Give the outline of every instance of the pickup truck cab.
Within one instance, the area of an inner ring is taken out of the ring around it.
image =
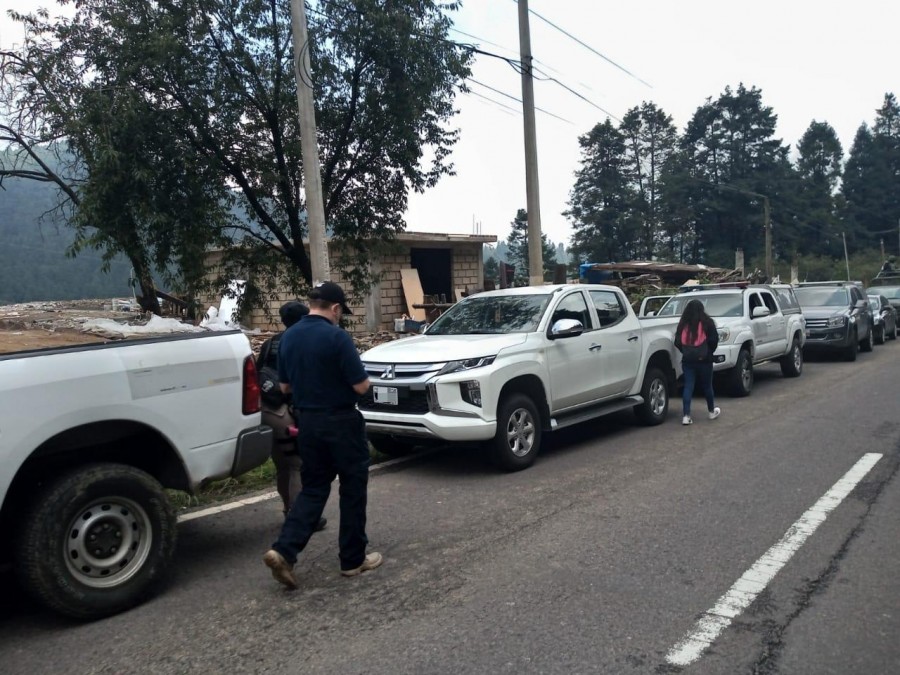
[[[723,373],[726,378],[729,391],[733,396],[746,396],[751,393],[754,381],[753,369],[756,365],[778,360],[785,377],[797,377],[802,373],[805,336],[805,319],[788,285],[774,286],[729,283],[685,286],[665,304],[654,318],[642,320],[648,324],[667,325],[673,332],[684,309],[690,300],[696,299],[702,302],[707,313],[717,324],[719,336],[719,345],[714,355],[714,371]],[[668,324],[662,322],[669,316]]]
[[[127,609],[149,596],[164,582],[176,544],[176,515],[164,488],[190,492],[207,481],[243,473],[265,462],[270,456],[272,429],[260,425],[259,388],[248,338],[237,330],[140,339],[39,350],[0,355],[0,559],[11,564],[23,587],[36,599],[56,611],[80,619],[93,619]]]
[[[849,361],[855,361],[860,350],[871,353],[874,342],[874,320],[865,291],[859,283],[838,281],[800,283],[796,288],[795,292],[807,318],[807,340],[805,348],[809,350],[839,352]]]
[[[643,328],[620,288],[603,285],[556,285],[498,290],[469,296],[450,308],[422,335],[383,344],[364,353],[361,358],[374,386],[358,405],[366,420],[369,437],[375,448],[390,453],[422,441],[485,443],[502,469],[517,470],[531,465],[539,451],[543,433],[625,409],[634,409],[641,422],[658,425],[667,417],[669,397],[676,379],[676,356],[671,332]]]

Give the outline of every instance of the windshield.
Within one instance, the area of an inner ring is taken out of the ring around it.
[[[711,317],[742,317],[742,305],[743,301],[742,294],[738,293],[707,295],[697,295],[693,293],[675,296],[659,311],[658,316],[680,316],[683,312],[684,308],[690,300],[697,299],[703,304],[706,313]]]
[[[878,287],[878,292],[883,295],[890,300],[896,300],[900,299],[900,286],[888,286],[884,287]]]
[[[551,296],[546,294],[536,295],[492,296],[473,296],[456,304],[446,312],[427,330],[426,335],[500,334],[535,332]]]
[[[848,292],[846,288],[822,287],[801,287],[794,290],[801,307],[847,307],[850,303]]]

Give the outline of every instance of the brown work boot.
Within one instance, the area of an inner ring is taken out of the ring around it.
[[[288,563],[281,554],[274,550],[269,550],[264,554],[263,559],[264,563],[270,568],[274,579],[291,590],[296,590],[298,586],[292,571],[293,566]]]
[[[363,564],[356,568],[345,570],[341,570],[341,574],[346,577],[353,577],[367,571],[372,570],[380,566],[383,562],[383,556],[377,552],[366,554]]]

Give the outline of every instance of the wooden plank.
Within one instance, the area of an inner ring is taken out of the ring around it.
[[[424,295],[417,269],[412,268],[400,269],[401,277],[401,281],[407,306],[407,312],[410,318],[419,321],[426,321],[426,313],[424,309],[416,308],[412,305],[421,305],[424,301]]]

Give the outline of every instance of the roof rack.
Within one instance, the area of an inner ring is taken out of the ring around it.
[[[863,286],[862,281],[832,280],[830,281],[808,282],[801,282],[797,285],[803,287],[828,286]]]
[[[688,292],[708,290],[731,289],[747,289],[751,283],[747,281],[735,281],[733,282],[727,282],[707,284],[687,284],[679,287],[679,292]]]

